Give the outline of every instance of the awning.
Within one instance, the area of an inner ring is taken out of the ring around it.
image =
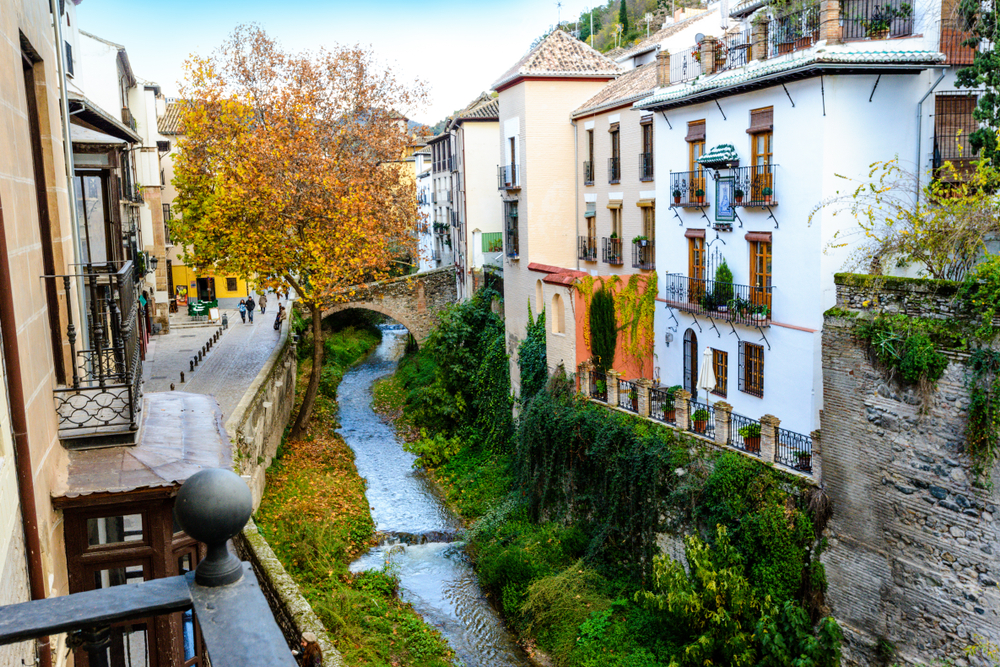
[[[772,236],[771,232],[749,232],[745,234],[745,240],[753,242],[753,241],[772,243]]]
[[[636,202],[637,207],[651,207],[655,205],[655,199],[649,198],[651,199],[641,199]]]
[[[722,144],[714,147],[695,161],[704,166],[720,168],[736,166],[739,162],[739,156],[734,146],[730,144]]]
[[[618,209],[622,208],[622,200],[615,200],[613,201],[609,201],[606,208],[613,209]]]
[[[104,145],[117,145],[126,144],[125,140],[73,123],[70,126],[71,140],[73,144]]]
[[[686,229],[684,236],[687,238],[705,238],[706,234],[704,229]]]
[[[71,115],[103,132],[123,140],[128,143],[142,143],[142,138],[137,133],[119,120],[81,94],[69,90],[67,97]]]
[[[589,218],[596,217],[596,211],[594,210],[589,210],[584,213],[585,218]]]

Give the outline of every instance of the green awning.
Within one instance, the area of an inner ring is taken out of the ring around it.
[[[596,210],[589,210],[585,212],[585,218],[589,218],[596,217]]]
[[[739,160],[739,156],[734,146],[730,144],[722,144],[714,147],[702,156],[696,160],[701,165],[715,168],[730,167],[738,165]]]

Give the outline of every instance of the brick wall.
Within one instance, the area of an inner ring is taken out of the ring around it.
[[[852,334],[855,319],[828,315],[824,323],[822,354],[825,409],[822,414],[824,484],[835,508],[829,527],[829,548],[824,557],[829,585],[828,600],[846,635],[845,664],[879,664],[873,646],[883,637],[898,649],[894,661],[904,665],[929,663],[934,658],[950,657],[958,664],[977,664],[962,657],[962,649],[974,643],[978,636],[1000,641],[1000,590],[1000,546],[996,520],[1000,494],[973,487],[969,459],[962,452],[969,395],[964,383],[965,368],[960,355],[953,355],[943,377],[927,396],[889,380],[871,362]],[[869,283],[851,276],[837,276],[837,307],[854,312],[877,304],[888,311],[950,318],[954,284],[934,281],[891,280],[876,301]],[[996,466],[992,478],[1000,480],[1000,466]]]

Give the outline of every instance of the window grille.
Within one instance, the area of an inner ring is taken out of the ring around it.
[[[758,397],[763,397],[763,373],[764,363],[763,346],[744,341],[740,343],[739,374],[739,390]]]

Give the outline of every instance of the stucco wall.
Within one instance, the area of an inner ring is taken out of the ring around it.
[[[655,361],[651,350],[639,360],[635,360],[631,356],[626,354],[624,349],[625,337],[620,331],[618,337],[613,368],[621,373],[623,379],[629,380],[638,378],[653,379],[655,372]],[[585,338],[584,329],[586,325],[587,312],[584,295],[574,289],[575,310],[576,348],[576,365],[592,359],[593,355]],[[598,290],[605,279],[594,282],[594,291]],[[625,285],[621,285],[613,290],[616,295]]]
[[[501,162],[496,140],[499,129],[498,121],[479,122],[465,121],[460,127],[460,140],[459,144],[463,170],[464,223],[466,250],[465,298],[473,293],[473,278],[469,270],[482,268],[483,258],[481,234],[502,232],[502,208],[498,206],[497,167]]]

